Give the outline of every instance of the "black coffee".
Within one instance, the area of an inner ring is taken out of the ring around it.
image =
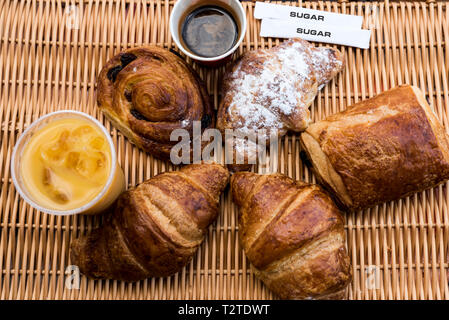
[[[232,15],[223,8],[215,6],[202,6],[191,12],[186,18],[182,26],[182,30],[181,34],[185,44],[194,54],[205,57],[215,57],[223,54],[233,47],[237,40],[238,36],[238,27]]]

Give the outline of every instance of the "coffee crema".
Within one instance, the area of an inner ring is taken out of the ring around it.
[[[196,9],[187,15],[182,25],[181,33],[182,39],[188,49],[195,54],[204,57],[214,57],[219,56],[227,52],[235,45],[239,33],[238,26],[232,14],[222,7],[207,5]]]

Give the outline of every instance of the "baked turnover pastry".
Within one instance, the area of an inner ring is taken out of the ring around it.
[[[299,39],[291,39],[271,49],[262,49],[245,53],[241,59],[225,74],[222,86],[223,98],[219,108],[217,120],[217,127],[223,132],[227,129],[233,129],[235,154],[234,161],[239,153],[246,163],[254,161],[258,142],[265,147],[273,130],[277,131],[279,137],[283,135],[289,130],[299,132],[306,129],[310,121],[308,108],[315,98],[317,91],[343,69],[344,63],[344,57],[338,50],[326,47],[315,47],[307,41]],[[259,137],[250,136],[255,130],[258,130]]]
[[[71,247],[71,262],[78,266],[83,274],[93,278],[103,278],[130,281],[135,281],[149,277],[168,276],[181,270],[190,260],[203,240],[207,227],[214,221],[218,214],[220,194],[227,185],[229,173],[223,166],[216,164],[200,164],[183,167],[180,171],[163,173],[148,180],[121,195],[114,211],[103,225],[89,234],[73,241]]]
[[[336,299],[344,297],[345,289],[352,278],[349,258],[345,246],[345,236],[343,216],[331,199],[319,186],[295,181],[281,174],[263,175],[246,172],[237,172],[231,178],[231,187],[233,199],[239,208],[239,234],[241,243],[248,258],[255,269],[255,273],[271,290],[284,299]]]
[[[128,49],[120,53],[107,62],[100,73],[98,80],[98,94],[97,99],[99,107],[117,128],[136,145],[142,149],[158,158],[165,159],[170,159],[170,148],[178,142],[170,140],[170,135],[174,129],[184,129],[189,130],[192,137],[193,121],[201,121],[202,130],[214,126],[215,119],[212,107],[205,89],[199,78],[191,68],[180,58],[167,50],[153,46],[148,46]]]
[[[353,210],[371,207],[383,202],[398,199],[436,186],[449,178],[449,141],[445,131],[428,104],[423,93],[416,87],[404,85],[382,93],[370,99],[358,103],[350,107],[345,111],[331,116],[310,126],[301,136],[301,144],[319,181],[345,206]]]

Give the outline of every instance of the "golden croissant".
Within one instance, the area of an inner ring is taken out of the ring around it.
[[[210,103],[205,87],[195,72],[178,56],[164,49],[154,46],[146,46],[144,47],[130,48],[116,55],[106,63],[99,75],[97,99],[99,107],[113,124],[138,147],[160,159],[170,159],[171,148],[178,142],[169,140],[171,133],[177,129],[185,129],[192,135],[194,121],[199,121],[202,130],[210,127],[214,127],[215,119],[213,108]]]
[[[343,216],[331,199],[318,185],[297,182],[282,174],[263,175],[247,172],[238,172],[231,177],[231,187],[233,199],[239,208],[239,235],[242,246],[249,260],[255,269],[255,273],[275,294],[284,299],[334,299],[343,297],[347,286],[352,278],[349,258],[345,246],[345,236]]]
[[[86,236],[76,239],[71,246],[71,263],[77,265],[82,273],[92,278],[103,278],[130,281],[135,281],[151,277],[168,276],[181,270],[190,260],[203,240],[207,228],[216,218],[218,214],[220,195],[226,186],[229,178],[229,173],[223,166],[216,164],[195,164],[184,167],[178,171],[163,173],[148,180],[121,195],[112,214],[103,225]]]

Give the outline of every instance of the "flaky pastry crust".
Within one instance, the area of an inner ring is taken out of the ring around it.
[[[398,199],[436,186],[449,178],[449,142],[447,134],[429,105],[424,95],[418,88],[408,85],[403,85],[382,93],[370,99],[358,103],[343,111],[311,125],[301,136],[302,147],[318,179],[335,197],[343,205],[352,210],[366,209],[381,203]]]
[[[345,236],[343,216],[330,197],[317,185],[297,182],[282,174],[261,175],[247,172],[237,172],[231,178],[231,187],[233,199],[239,208],[239,237],[246,255],[255,269],[255,274],[272,290],[283,299],[336,299],[344,297],[345,290],[352,278],[349,258],[345,246]]]

